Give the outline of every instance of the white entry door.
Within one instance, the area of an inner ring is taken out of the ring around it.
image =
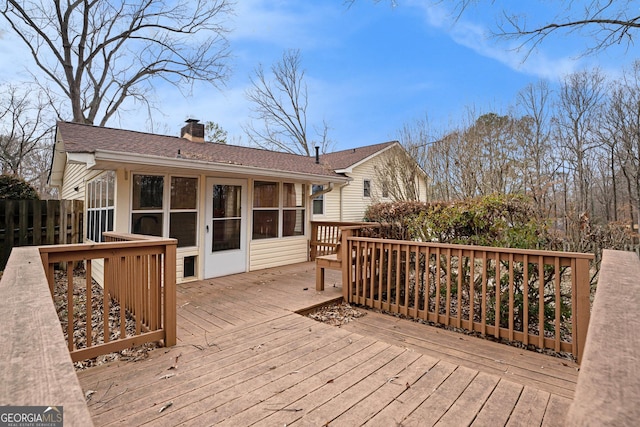
[[[247,184],[245,180],[238,180],[215,178],[207,178],[205,242],[204,274],[206,278],[217,277],[246,271],[247,259],[246,237],[247,197]]]

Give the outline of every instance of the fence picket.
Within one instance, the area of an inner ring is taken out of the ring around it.
[[[83,221],[83,202],[79,200],[0,200],[0,266],[0,270],[4,269],[12,248],[20,246],[67,243],[81,243],[83,239],[82,227]]]

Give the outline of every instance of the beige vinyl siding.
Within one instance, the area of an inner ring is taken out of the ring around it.
[[[63,184],[60,193],[62,200],[84,200],[85,192],[85,183],[87,179],[88,172],[85,164],[67,164],[65,168],[63,179]],[[74,190],[77,186],[78,191]]]
[[[91,261],[91,276],[93,280],[95,280],[98,285],[104,288],[104,259],[95,259]]]
[[[130,199],[131,187],[130,183],[131,175],[129,172],[125,172],[122,168],[116,171],[116,198],[114,202],[115,206],[114,231],[119,232],[126,233],[130,232],[130,218],[131,214],[130,209]]]
[[[324,195],[324,215],[313,215],[313,220],[322,221],[340,221],[340,186],[335,186],[333,190],[325,194]]]
[[[325,195],[326,198],[325,203],[325,217],[330,220],[339,221],[340,219],[340,195],[341,187],[337,185],[333,190]]]
[[[306,236],[298,236],[288,238],[255,240],[250,242],[250,250],[249,254],[250,262],[249,270],[251,271],[291,264],[301,262],[306,262],[308,259],[308,240]]]
[[[200,253],[198,247],[185,250],[178,249],[176,255],[176,277],[177,283],[184,283],[200,279],[200,264],[201,260]],[[191,276],[186,278],[184,276],[184,257],[194,256],[196,257],[195,276]]]
[[[378,190],[376,187],[374,165],[374,161],[368,161],[354,168],[349,176],[353,179],[348,185],[343,188],[342,200],[343,204],[343,210],[342,221],[362,221],[365,210],[373,201],[373,197],[363,197],[364,183],[365,178],[371,182],[371,195],[374,196]]]

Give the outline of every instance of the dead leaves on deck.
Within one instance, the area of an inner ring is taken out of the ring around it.
[[[322,307],[318,309],[314,312],[308,315],[308,317],[320,322],[335,326],[340,326],[350,322],[357,318],[364,316],[366,312],[358,310],[347,303],[334,304]]]
[[[75,348],[87,348],[87,339],[91,340],[91,345],[104,343],[104,304],[103,289],[93,280],[91,284],[91,337],[87,337],[87,307],[86,272],[82,269],[75,269],[73,280],[73,317],[74,325],[73,336]],[[145,344],[113,353],[102,355],[95,358],[73,363],[76,370],[80,370],[118,360],[129,361],[139,361],[147,358],[149,351],[158,347],[158,343],[145,343]],[[67,325],[68,319],[68,298],[67,294],[68,280],[65,271],[56,271],[55,275],[54,298],[54,303],[66,340],[68,333]],[[119,304],[114,299],[109,299],[109,308],[107,313],[109,326],[109,337],[112,341],[120,338],[121,328],[121,317]],[[125,316],[125,335],[134,336],[136,328],[135,320],[127,310]]]

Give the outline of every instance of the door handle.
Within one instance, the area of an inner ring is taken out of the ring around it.
[[[208,234],[209,231],[209,227],[207,224],[205,229]]]

